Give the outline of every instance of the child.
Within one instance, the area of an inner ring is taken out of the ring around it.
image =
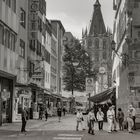
[[[92,108],[88,114],[88,126],[89,128],[88,133],[91,133],[91,131],[94,136],[94,121],[96,120],[95,116],[94,111]]]

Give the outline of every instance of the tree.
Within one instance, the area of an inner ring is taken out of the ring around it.
[[[68,91],[71,91],[73,96],[73,91],[85,91],[85,80],[87,76],[91,76],[91,74],[94,78],[96,74],[94,71],[91,71],[91,60],[89,56],[82,45],[80,44],[79,40],[76,39],[71,42],[67,43],[65,46],[65,53],[63,57],[64,66],[63,67],[64,77],[63,75],[63,80],[65,87],[64,89]]]

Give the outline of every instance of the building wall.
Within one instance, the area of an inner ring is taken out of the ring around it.
[[[18,25],[18,16],[16,10],[16,4],[12,2],[11,4],[6,3],[6,2],[1,0],[0,3],[0,94],[1,92],[0,99],[0,104],[3,106],[0,106],[0,125],[3,123],[12,122],[12,110],[13,106],[12,101],[13,97],[14,87],[16,80],[17,71],[16,66],[18,57],[17,48],[17,43]]]
[[[46,40],[45,44],[46,56],[46,61],[44,63],[45,76],[44,81],[44,86],[45,88],[50,90],[51,84],[51,36],[46,30]]]
[[[121,1],[116,1],[119,3],[115,3],[115,0],[114,3],[114,9],[116,13],[114,27],[114,40],[116,43],[116,48],[117,52],[121,57],[119,58],[114,52],[113,55],[113,69],[112,76],[114,81],[115,79],[116,83],[116,88],[117,106],[122,108],[126,114],[128,107],[129,104],[133,104],[137,111],[137,115],[139,115],[140,113],[140,98],[139,94],[140,82],[138,82],[139,76],[140,75],[138,71],[139,63],[140,63],[139,58],[139,41],[140,43],[139,37],[139,33],[140,19],[139,17],[140,3],[139,1],[123,0]],[[133,55],[137,52],[137,56]],[[135,121],[139,122],[140,120],[138,119]]]
[[[96,83],[94,87],[94,94],[97,94],[105,90],[109,87],[111,86],[111,71],[112,67],[111,54],[111,34],[107,35],[100,35],[95,37],[89,36],[87,36],[86,41],[87,47],[86,47],[91,59],[92,63],[91,65],[92,65],[91,69],[97,71],[97,78],[95,83]],[[104,67],[105,71],[102,73],[101,74],[99,69],[102,67]]]
[[[4,72],[8,73],[14,76],[16,76],[17,73],[16,68],[16,63],[17,57],[16,46],[17,44],[14,45],[14,48],[11,48],[11,41],[7,47],[5,47],[5,41],[7,40],[4,40],[4,44],[1,43],[0,46],[1,46],[0,49],[0,70]],[[18,31],[18,15],[9,7],[8,7],[4,1],[0,1],[0,24],[5,28],[3,29],[7,29],[11,32],[10,33],[14,34],[15,38],[16,39]],[[3,36],[4,38],[5,34],[4,33],[1,37]],[[15,39],[15,43],[17,43],[16,41]],[[8,41],[8,38],[7,39]]]
[[[51,90],[55,93],[57,93],[57,66],[58,68],[57,64],[58,66],[57,60],[58,62],[58,49],[57,40],[55,36],[54,36],[52,32],[51,46]]]

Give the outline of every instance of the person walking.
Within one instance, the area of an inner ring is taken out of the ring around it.
[[[133,109],[132,114],[132,118],[134,123],[133,130],[136,130],[136,124],[135,119],[136,121],[136,109],[132,106],[134,105],[130,105],[130,107]]]
[[[62,109],[61,105],[58,105],[57,111],[58,119],[59,123],[61,120],[62,113]]]
[[[107,116],[108,126],[108,133],[111,133],[113,124],[113,119],[112,106],[110,106],[107,112]]]
[[[80,123],[82,128],[84,131],[82,122],[83,120],[83,115],[81,109],[78,109],[76,116],[77,121],[76,130],[77,132],[79,129],[79,125]]]
[[[45,118],[47,122],[48,119],[48,108],[46,106],[45,113]]]
[[[112,112],[113,118],[113,122],[112,127],[113,125],[113,131],[117,132],[116,128],[117,126],[117,124],[115,112],[115,107],[116,106],[112,105]]]
[[[43,116],[43,109],[42,104],[39,108],[39,119],[42,120]]]
[[[127,113],[128,113],[127,116],[128,128],[128,132],[130,133],[134,133],[132,131],[133,125],[134,127],[133,114],[133,109],[132,105],[130,105]]]
[[[121,131],[125,130],[124,129],[123,123],[124,121],[124,114],[121,108],[118,108],[117,120],[118,120],[120,132]]]
[[[63,109],[63,114],[65,117],[66,110],[64,106]]]
[[[92,135],[95,135],[94,130],[94,123],[96,119],[95,117],[94,110],[92,108],[88,114],[87,120],[88,122],[88,129],[89,127],[88,132],[89,134],[92,133]]]
[[[22,111],[21,115],[22,119],[22,123],[21,132],[27,132],[25,128],[26,128],[27,119],[28,119],[26,108],[23,108]]]
[[[103,130],[103,126],[104,114],[101,109],[100,107],[97,113],[97,117],[99,130]]]

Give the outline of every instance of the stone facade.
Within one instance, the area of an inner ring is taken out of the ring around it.
[[[140,42],[140,19],[139,15],[140,7],[140,1],[124,0],[114,0],[114,5],[113,7],[116,13],[115,15],[114,30],[113,37],[114,35],[114,41],[116,42],[115,51],[117,53],[113,53],[113,71],[112,76],[114,81],[115,79],[116,83],[116,89],[117,107],[121,107],[125,113],[126,114],[128,107],[129,104],[133,104],[137,111],[137,115],[139,115],[140,113],[140,74],[139,70],[140,60],[140,48],[139,50]],[[140,120],[138,119],[135,121],[139,122]]]
[[[111,70],[112,66],[111,55],[111,39],[112,35],[111,35],[110,31],[106,31],[106,30],[101,10],[101,6],[98,0],[97,0],[94,5],[94,10],[93,15],[91,20],[90,25],[89,31],[85,30],[87,31],[83,32],[83,44],[89,55],[92,63],[91,66],[91,68],[92,70],[96,70],[97,74],[97,79],[95,79],[94,92],[93,94],[97,94],[107,89],[111,86]]]

